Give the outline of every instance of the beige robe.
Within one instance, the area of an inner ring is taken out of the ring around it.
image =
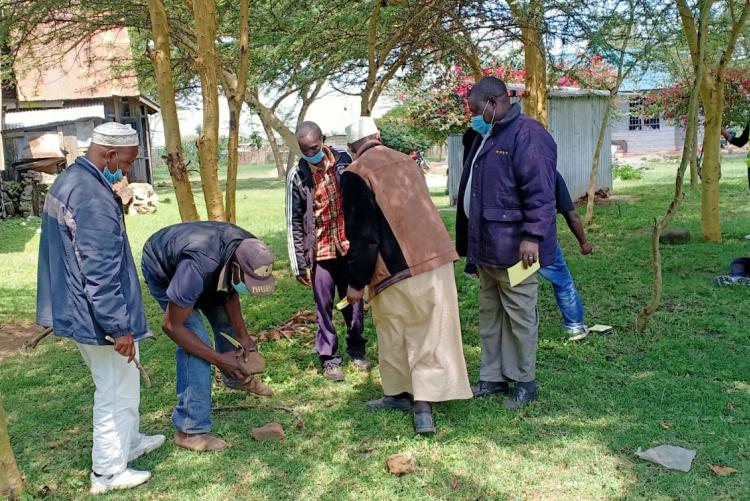
[[[388,287],[370,300],[371,308],[378,338],[379,364],[384,395],[395,395],[404,392],[412,393],[416,401],[436,402],[472,398],[462,346],[457,294],[452,263],[447,263],[436,269],[416,275]]]

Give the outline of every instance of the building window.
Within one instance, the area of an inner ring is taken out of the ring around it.
[[[629,98],[629,106],[628,110],[629,120],[628,130],[631,131],[654,130],[660,129],[660,116],[650,117],[644,116],[643,98],[639,96]]]

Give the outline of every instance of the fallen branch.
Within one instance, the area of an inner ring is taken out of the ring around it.
[[[41,333],[36,336],[30,340],[23,343],[22,348],[25,351],[29,349],[35,349],[39,342],[53,332],[53,330],[51,327],[46,329]]]
[[[274,406],[273,408],[276,410],[280,410],[285,411],[291,413],[295,420],[295,429],[301,430],[304,425],[302,416],[298,412],[291,408],[286,406]]]
[[[241,404],[237,405],[219,406],[212,407],[211,411],[215,412],[232,411],[238,410],[255,409],[259,407],[255,404]]]

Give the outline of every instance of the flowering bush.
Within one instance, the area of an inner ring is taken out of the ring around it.
[[[722,119],[725,126],[744,126],[750,118],[750,68],[727,68],[725,75],[725,106]],[[680,121],[684,127],[686,123],[690,88],[682,83],[678,83],[673,86],[648,93],[644,97],[644,108],[649,115],[663,114],[664,118],[673,122]],[[715,76],[715,70],[711,70],[711,74]]]
[[[570,87],[590,89],[600,89],[609,90],[616,84],[617,72],[616,68],[604,60],[601,55],[596,54],[589,58],[584,58],[580,65],[559,68],[557,71],[562,72],[562,76],[558,78],[557,85],[564,87]]]
[[[423,82],[416,88],[399,87],[394,94],[403,107],[403,111],[399,119],[412,126],[417,127],[433,142],[444,141],[450,133],[462,133],[468,127],[471,115],[467,102],[468,94],[475,81],[473,77],[465,73],[462,67],[456,66],[447,73]],[[485,76],[492,75],[502,79],[507,83],[524,83],[524,70],[502,65],[482,70]]]

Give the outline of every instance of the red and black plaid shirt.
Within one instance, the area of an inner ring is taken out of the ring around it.
[[[316,245],[315,260],[319,261],[337,258],[337,253],[342,256],[346,254],[349,248],[349,243],[345,236],[341,196],[335,173],[335,157],[332,151],[324,146],[325,159],[321,166],[311,165],[315,188],[313,206],[316,234]]]

